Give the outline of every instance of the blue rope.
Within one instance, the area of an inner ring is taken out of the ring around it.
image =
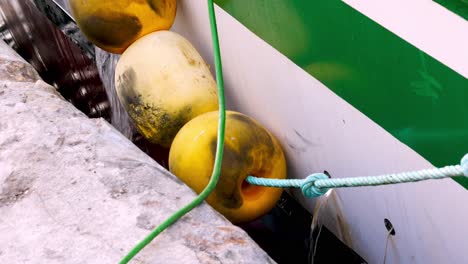
[[[468,153],[462,159],[460,165],[448,166],[441,168],[428,169],[417,171],[407,172],[395,174],[389,174],[377,176],[346,178],[337,178],[331,179],[326,175],[322,173],[313,174],[304,179],[276,179],[260,178],[249,176],[246,179],[247,182],[253,185],[284,188],[300,188],[305,196],[311,198],[323,195],[329,190],[333,188],[358,187],[369,186],[375,186],[393,184],[439,179],[458,176],[464,176],[468,177]]]

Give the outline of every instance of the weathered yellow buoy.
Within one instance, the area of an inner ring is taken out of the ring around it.
[[[207,198],[207,202],[231,221],[235,223],[247,222],[256,219],[271,210],[281,195],[283,189],[249,185],[244,179],[249,175],[265,178],[286,179],[286,161],[281,147],[276,139],[268,131],[252,118],[240,113],[228,111],[226,118],[225,143],[221,175],[217,186],[212,194]],[[218,117],[218,110],[198,116],[186,124],[179,132],[175,138],[171,147],[169,157],[169,169],[173,173],[199,194],[208,183],[212,173],[216,150]]]
[[[190,42],[178,34],[170,31],[157,31],[144,36],[131,45],[121,56],[117,65],[115,75],[116,89],[120,100],[142,135],[150,141],[165,147],[169,147],[173,139],[182,126],[198,115],[218,109],[218,95],[216,85],[208,66]]]
[[[71,9],[74,17],[83,33],[97,46],[107,51],[120,54],[131,44],[139,38],[149,33],[159,30],[168,30],[172,25],[176,15],[176,0],[74,0],[70,0]]]

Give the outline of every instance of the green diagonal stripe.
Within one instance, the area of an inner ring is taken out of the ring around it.
[[[456,14],[457,14],[462,17],[466,20],[468,21],[468,0],[433,0],[436,2],[445,7]]]
[[[339,0],[318,1],[290,0],[217,0],[220,6],[255,33],[289,58],[363,113],[435,165],[440,166],[459,163],[461,158],[468,150],[468,80],[462,76],[384,28]],[[468,179],[457,179],[463,186],[468,187]]]

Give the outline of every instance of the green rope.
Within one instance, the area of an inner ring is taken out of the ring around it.
[[[441,179],[451,177],[460,176],[464,176],[468,177],[468,153],[462,159],[460,165],[448,166],[441,168],[428,169],[424,170],[385,175],[364,177],[344,178],[338,178],[330,179],[326,175],[321,173],[313,174],[302,180],[294,179],[274,179],[260,178],[249,176],[245,179],[249,184],[272,187],[285,188],[293,187],[294,188],[301,188],[304,196],[311,198],[320,196],[326,193],[330,188],[336,188],[374,186],[422,181],[427,180]]]
[[[179,219],[203,202],[211,193],[215,188],[220,177],[224,144],[226,112],[224,92],[224,85],[222,73],[222,67],[219,43],[213,0],[208,0],[208,7],[212,37],[214,55],[215,69],[216,73],[218,90],[219,110],[218,132],[216,152],[214,166],[211,178],[208,184],[202,192],[190,203],[172,215],[159,226],[157,227],[128,253],[120,262],[120,264],[125,264],[132,260],[137,254],[161,233]]]

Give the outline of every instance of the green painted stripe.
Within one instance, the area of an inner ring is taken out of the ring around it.
[[[409,146],[436,166],[459,163],[462,155],[468,152],[468,80],[462,76],[339,0],[316,1],[290,0],[216,0],[217,4],[255,33],[289,58],[401,141]],[[468,187],[468,179],[457,179],[463,186]]]
[[[462,17],[466,20],[468,20],[468,0],[433,0],[436,2]]]

